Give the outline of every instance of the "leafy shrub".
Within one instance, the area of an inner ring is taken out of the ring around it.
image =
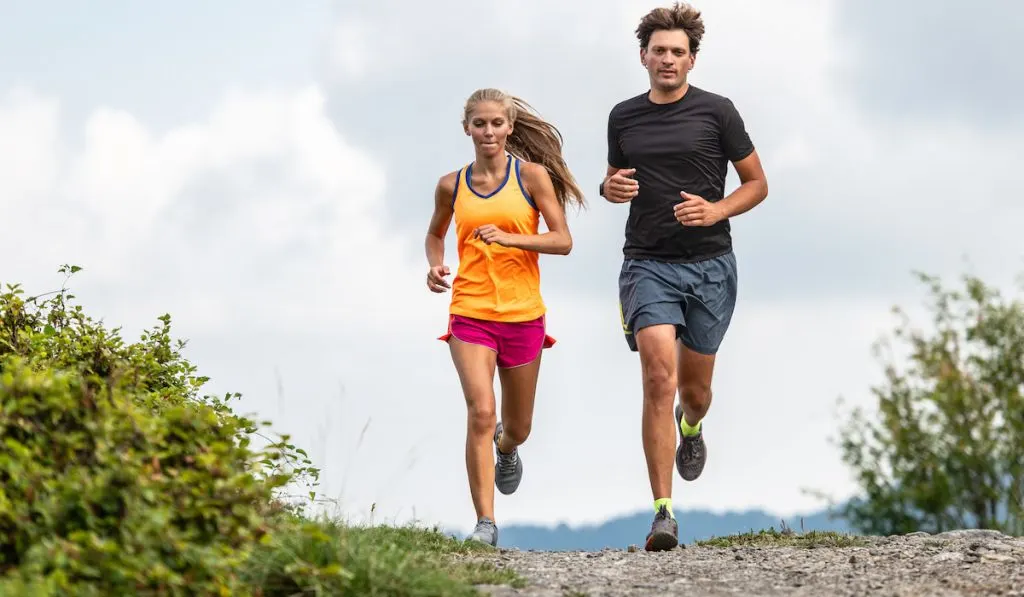
[[[1024,534],[1024,405],[1024,299],[1003,297],[997,289],[972,274],[961,277],[961,289],[948,288],[936,276],[917,274],[929,292],[930,326],[917,328],[902,308],[893,309],[900,319],[899,326],[876,345],[884,366],[884,381],[871,389],[877,413],[855,407],[839,432],[841,455],[860,486],[861,494],[845,503],[837,513],[863,533],[887,535],[923,531],[935,533],[952,529],[987,528],[1015,535]],[[883,351],[894,339],[907,354],[899,360]]]
[[[0,299],[0,506],[0,589],[27,595],[248,595],[236,573],[267,531],[269,508],[277,490],[298,479],[315,482],[318,473],[304,453],[286,441],[270,441],[251,420],[232,413],[225,399],[197,395],[206,379],[195,375],[195,368],[179,354],[184,343],[171,344],[169,316],[160,317],[161,326],[142,334],[141,342],[126,344],[117,329],[108,330],[68,302],[74,297],[63,288],[50,298],[24,298],[20,286],[10,284]],[[250,448],[253,436],[269,440],[260,451]],[[78,269],[67,266],[60,271],[70,275]]]
[[[250,474],[251,452],[234,441],[237,421],[219,418],[214,410],[205,404],[183,404],[165,408],[159,417],[133,402],[131,395],[121,390],[93,392],[80,376],[51,371],[33,372],[15,359],[0,376],[0,432],[5,450],[0,456],[0,563],[32,578],[51,577],[64,589],[78,581],[102,582],[105,593],[134,594],[150,591],[177,589],[171,593],[238,594],[232,571],[247,557],[249,548],[264,534],[262,510],[271,498],[271,489],[287,477],[263,481]]]
[[[473,595],[476,583],[523,583],[514,573],[468,557],[483,547],[465,544],[432,531],[412,528],[355,528],[330,520],[308,520],[284,492],[289,485],[317,483],[319,473],[303,451],[288,443],[287,435],[273,441],[251,420],[233,413],[227,403],[236,393],[220,398],[199,394],[205,380],[181,354],[184,343],[171,340],[169,315],[131,344],[87,315],[64,288],[44,296],[26,298],[19,285],[8,285],[0,294],[0,596],[25,597],[180,596],[284,597],[347,594],[422,597]],[[59,270],[69,276],[79,269],[67,265]]]

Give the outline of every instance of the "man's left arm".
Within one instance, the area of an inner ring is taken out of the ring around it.
[[[677,220],[684,226],[710,226],[729,218],[745,213],[759,204],[767,197],[768,190],[766,177],[759,156],[747,132],[742,118],[731,101],[726,99],[720,106],[719,116],[721,149],[726,158],[733,164],[741,183],[738,188],[720,200],[712,202],[686,192],[680,192],[683,202],[675,206],[674,212]]]
[[[763,201],[767,196],[768,190],[766,177],[756,149],[745,157],[732,163],[741,182],[740,186],[724,198],[714,204],[721,210],[722,219],[730,218],[745,213]]]
[[[766,178],[760,159],[747,131],[743,119],[731,100],[727,99],[721,103],[719,114],[721,147],[725,156],[732,162],[741,183],[737,189],[716,203],[721,211],[723,219],[739,215],[753,208],[765,199],[768,191]]]

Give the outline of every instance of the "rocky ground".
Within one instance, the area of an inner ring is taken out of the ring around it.
[[[881,538],[860,538],[838,547],[826,543],[797,545],[777,543],[723,542],[722,546],[686,546],[670,552],[646,553],[635,548],[594,552],[525,552],[505,550],[481,557],[518,571],[527,581],[525,588],[480,587],[483,593],[498,596],[572,597],[684,595],[688,597],[719,596],[723,595],[837,597],[872,595],[908,597],[931,597],[995,595],[1024,597],[1024,538],[1012,538],[993,531],[956,531],[936,535],[918,534]]]

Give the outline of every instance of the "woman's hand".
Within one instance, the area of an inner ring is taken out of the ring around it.
[[[451,273],[447,265],[438,265],[430,268],[427,275],[427,286],[432,292],[439,293],[444,293],[446,289],[450,289],[450,284],[443,278]]]
[[[487,244],[495,243],[502,246],[510,246],[511,235],[492,224],[489,224],[478,227],[474,232],[474,238],[479,238]]]

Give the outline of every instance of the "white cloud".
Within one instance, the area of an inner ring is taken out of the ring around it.
[[[203,306],[195,313],[181,313],[218,328],[255,319],[266,330],[305,324],[359,324],[364,313],[390,306],[398,319],[411,312],[391,290],[407,288],[413,279],[405,260],[411,243],[388,236],[381,213],[386,172],[378,162],[347,143],[324,113],[324,96],[317,87],[287,92],[230,92],[215,105],[205,121],[183,124],[158,136],[127,111],[104,107],[94,111],[85,124],[83,146],[74,149],[59,134],[56,101],[18,93],[0,105],[4,163],[11,171],[2,181],[5,206],[25,222],[0,238],[0,247],[11,253],[46,234],[54,244],[32,262],[48,271],[68,259],[86,267],[88,280],[117,285],[138,301],[124,307],[150,318],[158,311],[191,304]],[[224,285],[254,274],[242,287]],[[259,263],[271,255],[274,265]],[[296,305],[293,292],[305,297]]]
[[[0,97],[0,180],[4,191],[0,196],[0,206],[5,212],[4,219],[11,223],[11,210],[24,204],[30,200],[34,201],[44,197],[51,189],[57,171],[58,155],[58,102],[52,98],[41,98],[27,89],[19,88],[8,91]]]

